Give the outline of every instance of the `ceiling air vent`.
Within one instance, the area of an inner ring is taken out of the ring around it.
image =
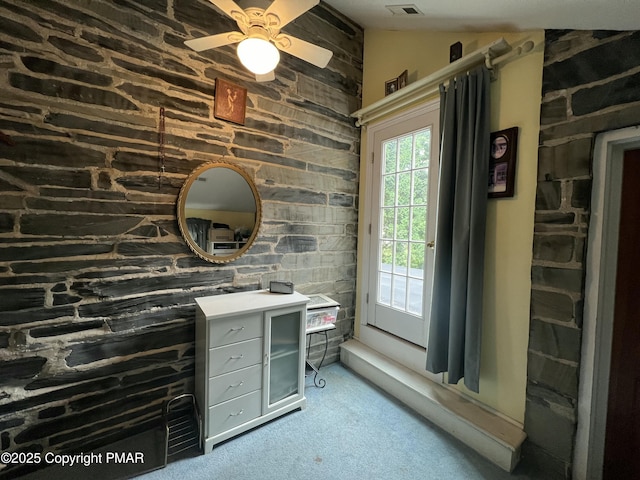
[[[406,4],[402,5],[386,5],[385,7],[392,12],[393,16],[424,16],[424,14],[418,9],[416,5],[410,4]]]

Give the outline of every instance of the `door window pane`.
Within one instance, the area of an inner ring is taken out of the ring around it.
[[[417,278],[424,278],[425,256],[425,247],[423,243],[411,243],[410,250],[410,276]]]
[[[382,239],[393,239],[395,235],[395,215],[396,211],[392,208],[388,208],[383,210],[382,227]]]
[[[410,220],[410,215],[411,211],[410,207],[402,207],[396,209],[396,232],[395,239],[400,240],[409,240]]]
[[[378,291],[378,303],[389,306],[391,305],[391,273],[379,272]]]
[[[412,172],[407,172],[398,174],[397,198],[396,203],[398,205],[409,205],[411,202]]]
[[[383,164],[384,162],[383,173],[385,174],[392,173],[397,170],[397,140],[385,142],[384,147]]]
[[[393,267],[393,273],[400,274],[405,276],[407,275],[408,259],[408,243],[404,242],[395,242],[395,255]]]
[[[398,275],[393,275],[392,280],[393,284],[392,297],[392,305],[393,307],[401,310],[405,310],[406,304],[406,292],[407,288],[406,284],[407,280],[406,277]]]
[[[394,206],[396,198],[396,179],[395,174],[384,176],[383,206]]]
[[[409,292],[408,293],[408,312],[417,315],[422,315],[422,306],[423,284],[423,280],[413,279],[410,278],[408,281]]]
[[[399,154],[398,171],[405,171],[411,169],[412,162],[413,158],[413,135],[409,135],[404,137],[403,137],[398,140],[399,146]]]
[[[411,233],[410,238],[414,241],[425,241],[426,239],[427,208],[428,207],[414,207],[411,211],[412,218],[411,219]]]
[[[431,145],[431,131],[429,128],[415,134],[415,145],[414,164],[414,168],[424,168],[429,166],[429,161]]]
[[[413,177],[413,196],[412,205],[426,205],[428,196],[428,168],[422,168],[420,169],[414,170]]]

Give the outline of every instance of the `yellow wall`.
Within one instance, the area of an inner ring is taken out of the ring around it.
[[[410,84],[449,64],[449,46],[457,41],[463,43],[463,54],[467,54],[503,37],[512,45],[516,46],[527,40],[533,40],[536,46],[532,52],[503,64],[497,70],[496,80],[492,84],[492,101],[491,130],[495,131],[514,126],[520,127],[515,197],[508,199],[490,199],[488,208],[485,274],[485,292],[480,394],[475,394],[460,386],[461,390],[475,399],[520,423],[524,422],[528,338],[529,334],[530,281],[537,168],[537,149],[538,143],[544,35],[543,31],[512,33],[466,33],[366,30],[365,34],[363,92],[363,108],[384,97],[385,81],[394,78],[407,68]],[[361,162],[361,179],[364,179],[369,162]],[[366,133],[363,128],[362,153],[366,153]],[[366,185],[361,184],[360,199],[366,199]],[[360,311],[356,315],[356,337],[359,331]],[[364,225],[360,225],[359,239],[364,239]],[[358,266],[365,260],[359,258]]]

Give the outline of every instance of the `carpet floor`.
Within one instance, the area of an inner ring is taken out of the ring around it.
[[[307,408],[287,415],[214,447],[213,452],[169,463],[167,467],[136,477],[140,480],[195,480],[210,479],[229,480],[310,479],[415,480],[467,480],[474,479],[497,480],[534,480],[532,476],[517,469],[511,475],[491,463],[447,433],[432,424],[339,363],[335,363],[322,368],[321,375],[327,381],[325,389],[314,387],[311,377],[307,377]]]

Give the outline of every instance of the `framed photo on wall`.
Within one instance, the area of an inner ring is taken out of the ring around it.
[[[242,125],[244,125],[245,119],[247,89],[231,83],[221,78],[216,78],[215,83],[214,112],[214,117]]]
[[[400,89],[406,87],[408,83],[408,70],[404,70],[400,75],[398,78],[398,89]]]
[[[400,89],[405,87],[408,83],[408,70],[404,70],[398,77],[392,79],[385,82],[385,96],[393,93]]]
[[[385,82],[385,96],[386,96],[395,92],[398,90],[398,78],[394,78]]]
[[[507,129],[491,133],[490,140],[490,151],[488,187],[488,194],[489,198],[496,198],[513,197],[515,188],[515,178],[517,151],[518,127],[512,127]]]

